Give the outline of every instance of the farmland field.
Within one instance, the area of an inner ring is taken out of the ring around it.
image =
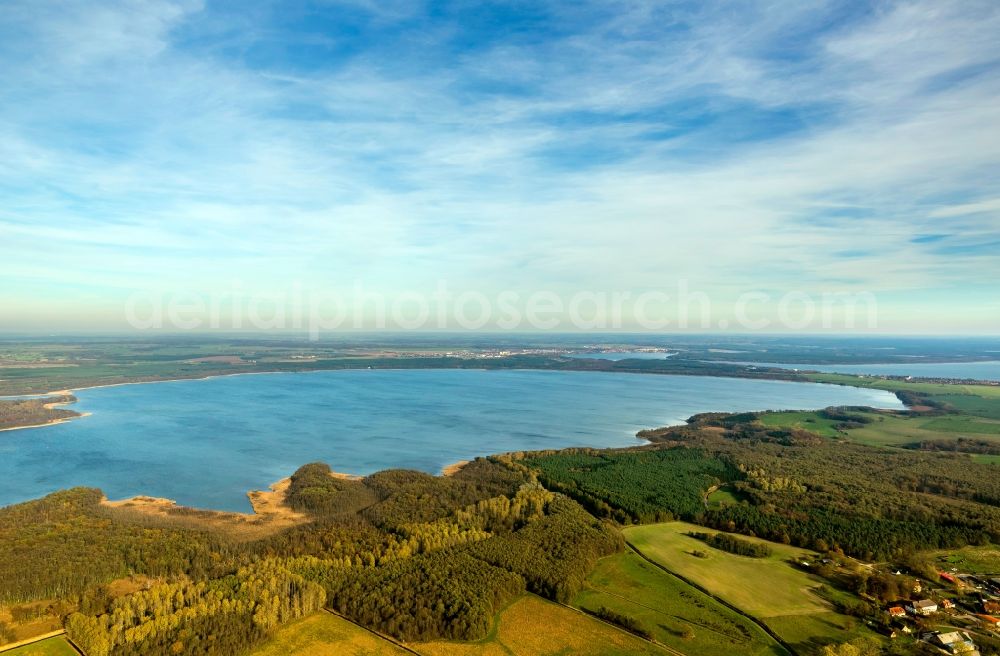
[[[832,612],[832,607],[814,592],[824,581],[796,568],[786,561],[812,559],[813,553],[796,547],[768,542],[773,554],[766,558],[749,558],[705,547],[704,542],[685,535],[689,531],[705,531],[704,528],[680,522],[625,528],[625,538],[646,556],[671,571],[680,575],[764,623],[787,642],[795,644],[806,635],[820,642],[843,642],[857,637],[859,629],[851,619]],[[704,552],[704,557],[694,556],[693,551]]]
[[[847,436],[851,439],[864,444],[879,446],[899,446],[927,440],[950,440],[961,436],[983,438],[989,439],[989,435],[1000,435],[1000,423],[964,416],[916,417],[900,417],[885,415],[871,415],[874,421],[866,426],[848,431]]]
[[[960,549],[943,550],[935,551],[930,554],[941,569],[946,570],[955,567],[964,572],[979,574],[1000,575],[1000,549],[993,547],[984,547],[968,546]]]
[[[920,427],[926,430],[942,431],[951,434],[971,433],[1000,435],[1000,421],[963,416],[947,416],[935,418],[925,423]]]
[[[787,653],[757,625],[686,583],[649,563],[632,551],[603,558],[586,581],[586,587],[573,601],[573,605],[591,611],[596,611],[603,607],[635,620],[657,640],[690,656],[713,656],[717,654],[736,653],[752,656],[771,656]]]
[[[1000,401],[996,398],[992,398],[981,396],[954,394],[944,394],[937,397],[941,400],[945,401],[965,413],[997,420],[1000,420]]]
[[[324,656],[335,653],[347,656],[388,656],[408,653],[397,646],[344,619],[326,612],[318,612],[283,627],[270,639],[252,652],[252,656]]]
[[[646,556],[689,579],[713,593],[754,616],[760,617],[829,611],[828,604],[810,591],[821,584],[820,580],[792,567],[784,561],[789,558],[812,559],[812,552],[794,547],[767,542],[774,554],[767,558],[748,558],[709,548],[702,541],[685,535],[688,531],[705,532],[705,528],[681,522],[668,523],[630,527],[623,531],[628,541],[636,546]],[[706,557],[700,558],[690,553],[697,550],[707,552]],[[762,589],[769,590],[766,596],[759,594]]]
[[[73,649],[67,641],[62,636],[58,636],[27,645],[15,649],[3,652],[4,656],[79,656],[77,651]]]
[[[470,643],[439,641],[409,645],[424,656],[488,656],[550,654],[568,654],[588,656],[619,656],[669,653],[668,651],[583,614],[529,594],[521,597],[500,613],[497,623],[490,635],[482,641]]]
[[[758,421],[769,427],[798,428],[810,431],[826,437],[844,437],[866,445],[895,447],[927,440],[952,440],[958,437],[973,437],[979,439],[990,439],[993,435],[1000,439],[1000,421],[976,416],[964,415],[920,416],[909,417],[880,413],[854,413],[867,417],[872,423],[845,431],[839,431],[833,426],[839,422],[821,417],[817,411],[762,413]],[[963,399],[977,399],[985,404],[989,401],[977,397],[957,396]]]

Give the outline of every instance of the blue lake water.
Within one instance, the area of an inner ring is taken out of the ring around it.
[[[90,389],[78,392],[77,409],[93,415],[50,427],[0,432],[0,506],[29,499],[79,484],[101,488],[111,499],[143,494],[174,499],[185,505],[240,511],[249,510],[246,491],[264,488],[309,461],[325,461],[336,471],[365,474],[388,468],[413,468],[433,473],[458,460],[507,451],[578,446],[608,447],[637,445],[636,430],[678,423],[697,412],[820,408],[832,405],[866,405],[901,408],[895,396],[878,390],[766,380],[582,372],[442,370],[357,370],[286,374],[263,374]]]
[[[978,362],[932,363],[923,362],[905,363],[862,364],[854,365],[755,363],[740,363],[762,366],[804,370],[808,369],[817,371],[853,374],[885,375],[939,378],[950,378],[1000,381],[1000,361],[984,361]]]

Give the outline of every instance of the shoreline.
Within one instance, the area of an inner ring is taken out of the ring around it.
[[[40,428],[71,422],[83,418],[91,416],[93,413],[87,412],[85,413],[80,413],[76,416],[54,419],[45,423],[0,428],[0,432],[2,432]]]
[[[246,495],[251,507],[251,512],[229,511],[182,505],[171,499],[140,494],[113,500],[104,495],[100,503],[104,507],[131,511],[146,515],[170,520],[203,522],[225,529],[254,529],[260,533],[275,531],[314,521],[307,513],[296,511],[286,504],[285,496],[291,483],[291,475],[269,485],[266,490],[255,489],[247,491]],[[341,472],[330,471],[331,478],[342,480],[363,480],[362,476]]]
[[[445,477],[449,477],[453,476],[462,470],[467,465],[472,461],[470,460],[460,460],[443,467],[441,470],[439,475]]]
[[[41,428],[54,425],[66,423],[85,417],[92,416],[92,412],[78,412],[70,410],[75,414],[69,416],[56,418],[40,423],[0,428],[0,432],[37,428]],[[46,393],[40,396],[70,396],[73,400],[55,401],[44,403],[42,407],[47,410],[52,410],[59,406],[71,405],[76,403],[80,400],[73,394],[71,390],[59,390]]]
[[[200,381],[221,378],[252,375],[307,374],[338,371],[495,371],[527,371],[600,374],[628,374],[716,378],[724,378],[740,380],[761,380],[790,383],[807,383],[821,385],[834,385],[834,383],[815,382],[807,379],[783,378],[776,378],[698,373],[646,371],[613,371],[598,369],[571,368],[561,369],[538,367],[525,367],[497,368],[484,366],[476,367],[404,367],[380,366],[376,368],[366,367],[339,367],[308,369],[291,371],[285,370],[267,370],[220,373],[208,373],[203,375],[161,378],[146,380],[80,386],[62,390],[39,393],[12,394],[7,396],[42,396],[113,387],[175,382]]]

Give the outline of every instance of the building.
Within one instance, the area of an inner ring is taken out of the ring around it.
[[[1000,614],[1000,602],[992,601],[983,601],[982,604],[984,612],[988,614]]]
[[[940,603],[940,608],[944,610],[951,610],[955,608],[955,602],[950,599],[943,599]]]
[[[896,618],[901,618],[906,616],[906,612],[903,606],[893,606],[888,609],[889,617]]]
[[[946,633],[938,633],[930,642],[953,654],[970,654],[977,653],[976,646],[969,634],[963,631],[954,631]]]
[[[938,612],[938,605],[931,600],[926,599],[924,600],[916,601],[909,607],[911,612],[915,615],[928,616]]]

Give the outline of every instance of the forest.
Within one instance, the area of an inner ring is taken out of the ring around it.
[[[670,515],[710,527],[822,551],[837,550],[866,560],[890,558],[907,551],[1000,542],[1000,481],[992,465],[971,462],[966,455],[883,449],[847,441],[829,440],[799,429],[769,428],[760,424],[752,412],[732,415],[716,414],[694,416],[685,426],[643,432],[655,445],[628,450],[568,451],[558,453],[518,454],[527,466],[539,469],[539,480],[572,497],[598,516],[641,523]],[[710,487],[725,483],[745,501],[711,508],[701,498]],[[635,473],[629,477],[615,471]]]
[[[484,638],[498,610],[527,589],[561,602],[575,594],[597,559],[622,549],[621,535],[607,522],[594,518],[573,500],[544,488],[521,466],[480,458],[452,477],[437,477],[413,471],[385,471],[357,481],[334,479],[324,463],[306,464],[293,475],[286,502],[310,514],[314,521],[265,538],[241,542],[198,529],[156,525],[155,518],[137,523],[135,515],[102,505],[99,490],[77,488],[0,510],[0,574],[4,603],[56,597],[67,599],[66,626],[69,636],[91,656],[110,654],[239,654],[267,637],[278,625],[324,606],[367,626],[404,640]],[[107,593],[107,583],[136,573],[155,578],[149,588],[119,598]]]

